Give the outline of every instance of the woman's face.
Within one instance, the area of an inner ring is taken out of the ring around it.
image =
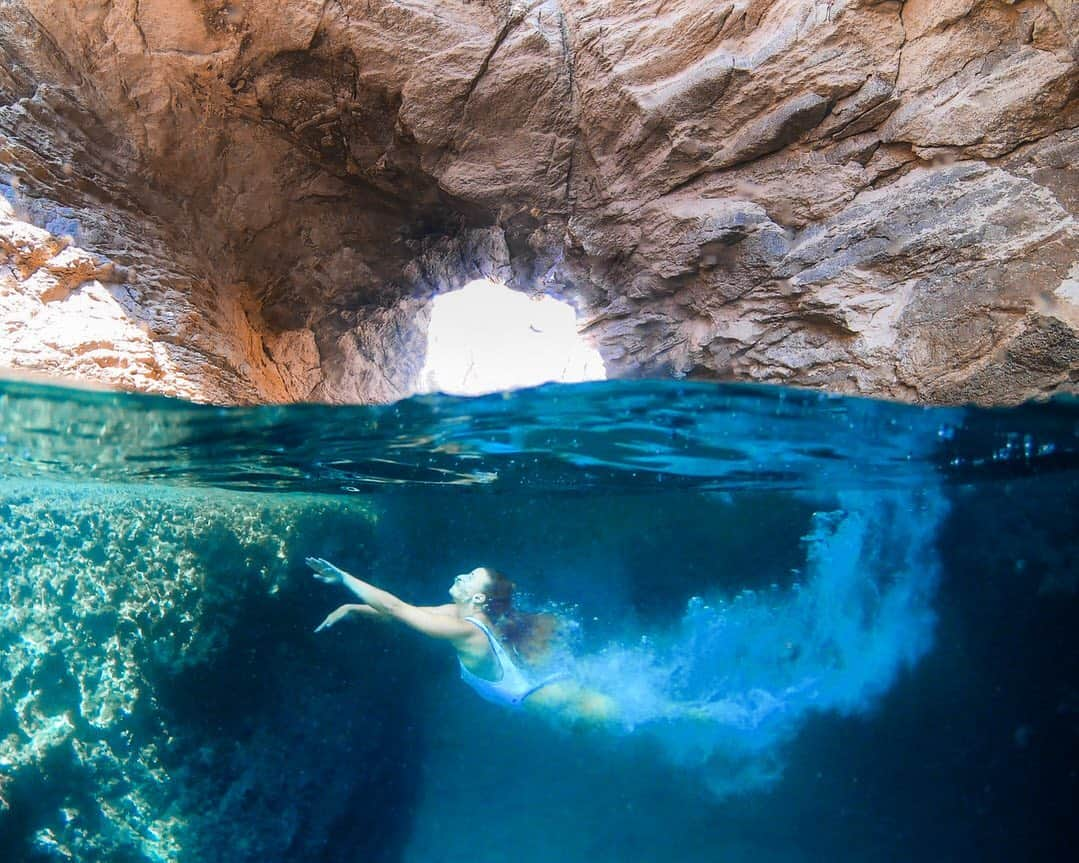
[[[485,568],[478,567],[469,572],[461,574],[456,577],[449,591],[451,597],[455,602],[466,603],[478,595],[483,596],[487,588],[489,576]]]

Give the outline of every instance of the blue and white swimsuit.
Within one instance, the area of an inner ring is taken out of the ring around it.
[[[513,661],[508,653],[488,626],[477,619],[470,617],[463,618],[478,627],[486,636],[501,670],[501,675],[496,681],[488,680],[477,675],[460,663],[461,679],[485,699],[493,703],[514,708],[519,708],[527,697],[543,687],[557,680],[566,679],[569,675],[563,672],[548,676],[537,682],[532,681]]]

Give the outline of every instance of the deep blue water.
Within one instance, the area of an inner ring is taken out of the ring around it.
[[[921,408],[775,388],[656,382],[561,385],[475,399],[427,396],[384,407],[301,406],[223,409],[142,396],[80,391],[0,381],[0,860],[583,861],[1051,860],[1074,854],[1079,732],[1079,563],[1079,402],[1065,399],[1006,410]],[[418,604],[440,604],[455,573],[492,565],[515,579],[529,608],[557,613],[566,622],[559,661],[619,704],[619,723],[604,729],[565,729],[484,703],[461,683],[446,648],[380,624],[358,622],[314,636],[311,629],[346,596],[312,580],[302,560],[320,555]]]

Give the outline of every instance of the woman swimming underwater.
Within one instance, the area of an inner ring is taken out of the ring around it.
[[[543,635],[513,610],[513,583],[496,571],[481,566],[457,576],[449,590],[452,603],[434,607],[413,606],[392,594],[363,581],[320,558],[306,558],[317,579],[329,584],[342,584],[363,602],[343,605],[332,611],[314,631],[321,631],[352,615],[399,622],[429,637],[449,643],[458,655],[462,679],[483,698],[510,708],[524,708],[573,722],[606,722],[616,719],[616,706],[611,698],[581,687],[566,673],[533,677],[524,659]]]

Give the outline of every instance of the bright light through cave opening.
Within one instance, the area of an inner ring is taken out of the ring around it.
[[[606,379],[606,370],[600,355],[579,335],[575,311],[571,305],[548,296],[535,298],[488,280],[475,280],[459,290],[439,295],[432,301],[426,359],[416,388],[421,392],[439,391],[460,395],[472,395],[538,385],[549,381],[572,382]]]

